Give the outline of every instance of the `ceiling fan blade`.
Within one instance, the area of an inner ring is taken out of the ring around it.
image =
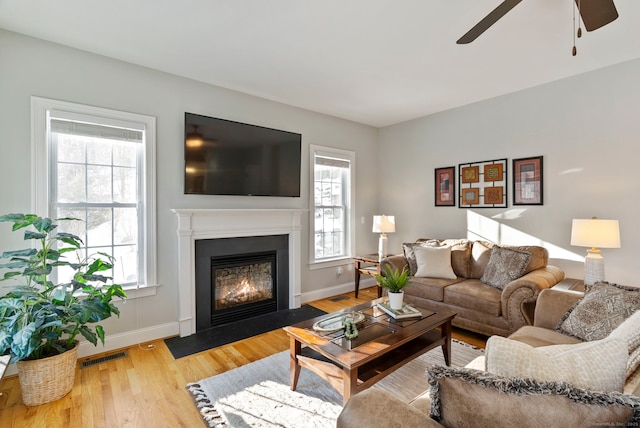
[[[459,39],[456,43],[459,44],[467,44],[473,41],[499,20],[501,18],[523,0],[505,0]],[[579,0],[583,2],[586,0]]]
[[[608,24],[618,18],[618,13],[614,4],[613,0],[574,0],[578,6],[581,17],[587,31],[592,31]]]

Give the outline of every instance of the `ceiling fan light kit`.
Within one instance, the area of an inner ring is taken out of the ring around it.
[[[619,17],[618,13],[613,0],[574,0],[582,21],[587,31],[592,31],[607,25]],[[470,44],[523,0],[505,0],[500,4],[459,39],[457,40],[456,44]],[[575,45],[575,8],[574,11],[574,38],[573,55],[575,56],[577,52]],[[577,36],[581,38],[582,32],[580,25],[577,31]]]

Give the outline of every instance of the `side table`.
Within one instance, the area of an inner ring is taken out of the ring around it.
[[[374,277],[380,273],[380,262],[378,254],[368,254],[363,256],[357,256],[353,257],[354,262],[355,284],[355,297],[358,298],[360,277],[363,274]],[[378,297],[382,297],[382,289],[379,284],[377,285],[378,291]]]

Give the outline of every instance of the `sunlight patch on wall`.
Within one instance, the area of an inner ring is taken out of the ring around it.
[[[484,240],[506,245],[535,245],[544,247],[548,250],[550,259],[558,259],[581,262],[584,262],[584,256],[551,243],[502,223],[497,220],[511,220],[521,216],[525,209],[512,209],[491,218],[482,215],[477,212],[471,210],[467,210],[467,239],[474,240]]]

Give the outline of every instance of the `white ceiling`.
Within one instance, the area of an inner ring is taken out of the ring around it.
[[[470,45],[456,45],[456,40],[499,4],[500,0],[91,0],[0,0],[0,27],[99,54],[311,110],[374,126],[381,127],[530,87],[640,57],[640,0],[615,0],[620,17],[612,23],[598,30],[584,34],[577,42],[578,56],[572,57],[573,0],[525,0]]]

